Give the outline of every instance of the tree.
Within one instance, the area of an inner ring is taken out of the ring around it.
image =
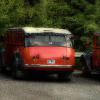
[[[68,29],[73,33],[76,35],[82,35],[90,33],[92,33],[95,31],[99,31],[100,21],[100,0],[0,0],[0,30],[4,30],[8,27],[12,27],[27,26],[45,27],[55,27]],[[2,33],[1,31],[0,32]]]

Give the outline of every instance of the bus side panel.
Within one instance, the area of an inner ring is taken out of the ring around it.
[[[93,66],[97,68],[100,68],[100,49],[95,49],[93,52]]]
[[[92,59],[94,69],[100,69],[100,46],[98,45],[97,45],[100,41],[99,42],[97,38],[99,38],[100,36],[100,35],[95,34],[94,37],[93,46],[94,44],[93,53],[93,61]]]
[[[23,32],[13,31],[9,31],[11,32],[7,32],[5,40],[5,62],[7,65],[11,64],[11,62],[13,59],[14,52],[15,54],[17,50],[22,46],[24,46],[24,41],[23,36],[25,36],[21,34],[23,34]]]

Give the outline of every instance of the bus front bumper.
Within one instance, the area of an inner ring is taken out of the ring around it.
[[[73,71],[74,69],[72,65],[48,65],[34,64],[25,64],[24,67],[24,69],[37,70],[42,70],[47,71],[45,70],[50,71],[48,70],[53,71]]]

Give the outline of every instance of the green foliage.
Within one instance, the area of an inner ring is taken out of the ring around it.
[[[29,26],[44,27],[53,27],[64,28],[68,29],[73,33],[80,36],[81,35],[89,33],[93,33],[95,31],[99,31],[100,23],[100,1],[98,0],[0,0],[0,34],[4,32],[3,31],[9,27]]]

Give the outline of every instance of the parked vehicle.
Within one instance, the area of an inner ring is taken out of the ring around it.
[[[89,51],[87,51],[82,55],[80,60],[82,65],[83,73],[85,75],[91,75],[93,73],[99,73],[100,75],[100,33],[95,33],[93,39],[93,50],[91,51],[87,50]]]
[[[4,38],[5,40],[4,44],[5,50],[2,51],[0,56],[1,60],[1,70],[9,70],[13,77],[16,78],[20,78],[22,77],[24,72],[29,71],[35,72],[40,71],[44,73],[44,72],[53,73],[58,73],[59,77],[60,77],[64,78],[66,75],[68,76],[73,72],[74,68],[73,68],[75,60],[74,55],[75,57],[72,41],[71,39],[72,35],[68,30],[51,28],[41,28],[27,27],[23,27],[21,28],[12,28],[8,29],[6,33]]]

